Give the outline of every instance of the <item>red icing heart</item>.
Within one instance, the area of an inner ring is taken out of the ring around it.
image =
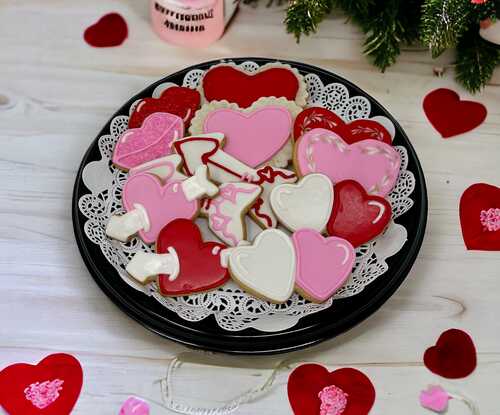
[[[229,281],[229,271],[221,266],[220,257],[220,252],[228,247],[220,243],[212,242],[203,242],[199,227],[189,219],[178,219],[171,222],[163,228],[157,239],[156,248],[156,253],[167,253],[170,246],[176,250],[180,264],[180,271],[178,276],[174,281],[170,281],[168,275],[159,275],[158,282],[162,294],[168,296],[176,296],[211,290]]]
[[[128,28],[125,20],[119,13],[111,13],[100,18],[98,22],[86,29],[84,33],[84,40],[90,45],[94,47],[109,47],[118,46],[122,44],[128,36]]]
[[[347,403],[341,415],[367,415],[373,406],[375,399],[375,390],[369,378],[361,372],[352,368],[343,368],[329,373],[326,368],[317,364],[304,364],[295,369],[290,375],[288,381],[288,396],[294,415],[320,415],[322,401],[318,395],[326,388],[333,385],[340,389],[346,395]]]
[[[473,342],[470,336],[462,330],[454,329],[450,329],[441,334],[435,346],[430,347],[425,351],[424,358],[424,363],[427,368],[434,373],[443,377],[451,379],[463,378],[469,375],[475,370],[477,361],[476,356],[476,350]]]
[[[383,232],[387,226],[392,216],[392,208],[389,202],[381,197],[368,195],[364,188],[358,182],[351,180],[345,180],[334,185],[334,204],[331,216],[327,225],[327,230],[329,235],[340,237],[349,241],[355,248],[371,240]]]
[[[18,363],[7,367],[0,372],[0,404],[10,415],[56,415],[69,414],[76,403],[81,390],[83,379],[83,374],[81,365],[74,357],[66,354],[53,354],[45,358],[36,365]]]
[[[346,142],[350,144],[367,139],[374,139],[385,142],[387,144],[392,144],[392,137],[385,127],[376,121],[364,119],[356,120],[346,124],[340,117],[330,110],[320,107],[311,107],[304,110],[296,117],[294,125],[294,137],[296,141],[305,133],[316,128],[323,128],[335,132]]]
[[[424,98],[423,105],[424,112],[432,125],[439,132],[443,138],[447,138],[467,132],[479,126],[485,119],[487,115],[487,110],[485,106],[479,103],[471,101],[462,101],[457,93],[449,89],[441,88],[431,92]]]
[[[500,251],[500,188],[483,183],[471,185],[463,194],[460,201],[460,216],[463,238],[467,249],[474,250]]]
[[[222,65],[209,70],[205,75],[203,79],[203,89],[205,97],[207,101],[218,100],[226,100],[230,102],[236,103],[242,108],[246,108],[259,98],[272,96],[277,97],[284,97],[291,101],[295,101],[299,88],[299,82],[295,74],[288,69],[282,68],[272,68],[261,71],[254,75],[246,73],[232,66]]]
[[[200,106],[200,95],[198,91],[184,87],[172,86],[164,91],[159,98],[147,98],[142,100],[131,115],[129,121],[129,128],[137,128],[141,127],[145,119],[150,115],[157,112],[163,112],[176,115],[183,119],[187,129],[195,113]]]

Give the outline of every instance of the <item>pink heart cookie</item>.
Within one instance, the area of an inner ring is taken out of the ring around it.
[[[348,241],[337,237],[331,237],[325,238],[317,231],[310,229],[302,229],[295,232],[292,236],[292,240],[295,248],[297,261],[295,282],[297,290],[306,298],[316,302],[323,302],[330,298],[344,283],[351,273],[355,260],[355,254],[354,249]]]
[[[423,390],[420,395],[419,399],[421,404],[424,408],[429,409],[438,413],[442,413],[446,411],[448,406],[448,402],[450,398],[449,394],[440,386],[429,386],[427,390]]]
[[[140,399],[134,397],[130,397],[125,401],[120,410],[119,415],[150,415],[150,410],[149,405],[144,401]]]
[[[221,108],[209,113],[204,122],[203,127],[203,133],[219,132],[225,134],[225,143],[224,150],[247,165],[254,167],[258,166],[269,160],[282,149],[289,139],[292,129],[293,121],[290,112],[286,107],[275,105],[269,105],[248,113],[228,108]]]
[[[113,156],[113,163],[117,166],[127,170],[145,163],[172,153],[171,143],[178,137],[183,137],[184,133],[184,123],[182,119],[175,115],[167,113],[154,113],[146,118],[141,128],[129,129],[121,136],[116,145]]]
[[[348,145],[338,134],[328,130],[319,128],[311,130],[302,136],[296,144],[295,155],[296,167],[301,175],[306,175],[310,173],[321,173],[326,175],[335,183],[349,179],[357,181],[365,188],[367,192],[373,195],[385,196],[389,194],[395,185],[400,171],[401,159],[400,155],[392,146],[377,140],[368,139]]]

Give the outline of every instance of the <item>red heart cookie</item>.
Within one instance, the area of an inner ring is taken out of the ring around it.
[[[334,205],[332,211],[327,227],[328,234],[348,240],[355,248],[371,240],[383,232],[387,226],[392,216],[392,208],[389,202],[385,199],[381,197],[368,195],[364,188],[358,182],[351,180],[345,180],[334,185]]]
[[[424,112],[432,125],[439,132],[443,138],[447,138],[467,132],[479,126],[485,119],[487,115],[487,110],[485,106],[479,103],[471,101],[462,101],[457,93],[449,89],[441,88],[431,92],[424,98],[423,105]]]
[[[156,245],[156,252],[160,254],[167,253],[169,247],[173,247],[177,254],[180,265],[180,273],[174,281],[170,281],[168,275],[159,275],[158,282],[162,294],[168,296],[178,296],[211,290],[229,281],[229,271],[221,265],[220,252],[228,247],[220,243],[210,242],[203,242],[199,227],[189,219],[178,219],[171,222],[163,228],[158,237]]]
[[[443,377],[451,379],[463,378],[469,375],[475,370],[477,361],[474,343],[469,335],[461,330],[455,329],[450,329],[441,334],[435,346],[430,347],[425,351],[424,358],[424,365],[432,372]]]
[[[230,102],[237,103],[241,108],[245,108],[249,106],[255,101],[262,97],[285,97],[287,100],[294,101],[299,89],[299,82],[296,75],[290,70],[285,68],[272,68],[266,69],[255,74],[248,74],[232,66],[224,65],[220,65],[208,70],[205,75],[202,82],[204,94],[207,101],[218,100],[226,100]]]
[[[288,381],[288,398],[295,415],[320,415],[320,413],[336,413],[344,415],[367,415],[373,406],[375,399],[375,390],[369,378],[361,372],[352,368],[345,368],[330,372],[323,366],[316,364],[304,364],[295,369],[290,375]]]
[[[81,365],[74,357],[66,354],[54,354],[45,358],[36,365],[18,363],[7,367],[0,372],[0,404],[10,415],[56,415],[69,414],[77,401],[82,386],[83,374]]]
[[[390,144],[392,143],[392,137],[385,127],[376,121],[365,119],[356,120],[346,124],[340,117],[330,110],[320,107],[311,107],[304,110],[296,117],[294,125],[294,137],[297,141],[304,133],[316,128],[323,128],[337,133],[346,143],[350,144],[367,139],[375,139]]]
[[[125,19],[117,13],[111,13],[100,18],[98,22],[86,29],[84,33],[84,40],[90,45],[94,47],[112,47],[121,45],[126,39],[128,35],[128,28]]]
[[[200,106],[200,95],[198,91],[184,87],[173,86],[168,88],[161,94],[160,98],[145,98],[139,103],[130,117],[129,122],[129,128],[137,128],[141,127],[145,119],[150,115],[157,112],[162,112],[176,115],[183,119],[187,129],[189,124],[195,113]]]
[[[463,194],[460,201],[460,219],[463,237],[467,249],[472,250],[500,251],[500,188],[483,183],[471,185]]]

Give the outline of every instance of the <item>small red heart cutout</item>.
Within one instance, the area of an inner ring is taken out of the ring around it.
[[[220,243],[212,242],[203,242],[200,230],[196,224],[187,219],[176,219],[164,227],[159,234],[156,245],[156,252],[160,254],[167,253],[169,247],[173,247],[179,259],[180,267],[180,273],[174,281],[170,281],[168,275],[159,275],[158,282],[162,294],[168,296],[178,296],[211,290],[229,281],[229,271],[221,265],[220,252],[228,247]]]
[[[172,86],[168,88],[161,94],[160,98],[148,98],[141,100],[130,117],[129,122],[129,128],[140,128],[147,117],[152,114],[158,112],[170,113],[178,116],[183,119],[186,129],[189,127],[191,121],[200,105],[200,95],[198,91],[185,87]]]
[[[424,364],[430,371],[440,376],[451,379],[463,378],[469,375],[475,370],[477,361],[475,346],[470,336],[462,330],[454,329],[450,329],[441,334],[435,346],[430,347],[425,351],[424,358]]]
[[[447,138],[461,134],[472,130],[480,125],[485,119],[487,115],[487,110],[485,106],[479,103],[471,101],[461,100],[458,94],[450,89],[440,88],[431,92],[424,98],[423,107],[425,113],[428,119],[435,129],[440,133],[443,138]]]
[[[124,18],[119,13],[110,13],[102,17],[93,25],[87,28],[84,33],[84,39],[90,46],[97,47],[112,47],[121,45],[125,41],[128,36],[128,27]]]
[[[290,375],[288,381],[288,396],[294,415],[319,415],[323,413],[338,413],[344,415],[367,415],[374,404],[376,395],[374,387],[369,378],[361,372],[352,368],[343,368],[330,372],[323,366],[316,364],[305,364],[296,368]],[[337,412],[332,412],[332,406],[337,409]],[[339,413],[340,408],[345,408]]]
[[[477,183],[465,190],[460,200],[460,220],[464,242],[468,250],[500,251],[500,188],[484,183]]]
[[[73,356],[66,354],[53,354],[45,358],[36,365],[18,363],[7,367],[0,372],[0,405],[11,415],[61,415],[69,414],[76,403],[82,387],[83,373],[80,363]]]
[[[348,240],[355,248],[373,239],[384,231],[392,217],[392,208],[389,202],[385,199],[381,197],[368,195],[362,185],[355,181],[351,180],[345,180],[334,185],[334,204],[330,218],[327,227],[328,234]]]

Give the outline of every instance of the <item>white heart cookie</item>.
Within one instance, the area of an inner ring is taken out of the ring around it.
[[[273,210],[281,223],[291,231],[307,228],[316,230],[320,233],[324,231],[332,211],[334,196],[333,186],[329,178],[322,174],[309,174],[301,179],[297,184],[282,184],[273,189],[270,196],[270,202]]]
[[[235,248],[230,248],[228,263],[230,272],[234,280],[251,293],[259,297],[275,303],[284,303],[289,299],[293,292],[295,280],[296,257],[294,247],[288,235],[278,229],[267,229],[259,234],[251,246],[239,246]]]

